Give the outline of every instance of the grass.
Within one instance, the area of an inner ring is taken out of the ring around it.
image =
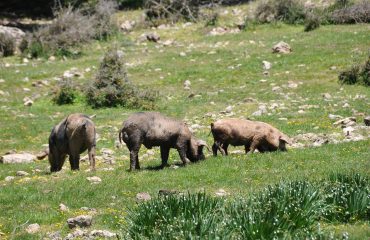
[[[333,172],[355,172],[370,177],[370,166],[369,139],[363,141],[328,145],[317,148],[295,149],[285,152],[252,155],[232,154],[227,157],[213,157],[209,155],[205,161],[182,168],[153,171],[148,169],[135,173],[126,172],[129,165],[127,148],[113,149],[123,120],[134,110],[115,108],[94,110],[87,106],[80,95],[74,105],[57,106],[53,104],[51,90],[58,82],[53,78],[62,76],[64,71],[76,66],[81,71],[91,67],[91,72],[84,72],[84,79],[73,79],[76,84],[83,86],[91,83],[101,58],[110,45],[117,41],[127,57],[129,78],[136,84],[159,91],[162,96],[158,103],[159,112],[186,120],[190,124],[196,123],[206,126],[195,134],[211,144],[213,139],[209,135],[209,124],[214,120],[205,113],[217,114],[229,105],[234,105],[235,116],[250,117],[262,102],[268,105],[276,101],[287,107],[253,119],[269,122],[290,136],[308,132],[326,133],[341,132],[341,129],[333,126],[328,114],[352,116],[353,109],[360,113],[357,118],[361,123],[364,115],[369,115],[369,90],[363,86],[340,86],[337,82],[338,73],[349,66],[354,58],[366,58],[368,53],[369,24],[324,26],[312,32],[303,32],[303,26],[291,26],[282,24],[258,25],[254,30],[220,36],[207,36],[203,23],[198,23],[186,28],[157,30],[162,39],[175,39],[177,45],[159,48],[155,43],[135,44],[136,38],[149,29],[139,29],[128,35],[119,35],[107,42],[94,42],[84,48],[81,58],[50,62],[45,60],[33,60],[23,66],[19,57],[2,58],[2,63],[10,63],[10,67],[1,66],[0,77],[6,83],[0,83],[1,90],[9,93],[10,97],[0,95],[0,154],[12,149],[37,153],[47,141],[51,128],[66,115],[73,112],[82,112],[90,115],[96,114],[95,122],[100,136],[98,143],[98,156],[102,147],[115,150],[116,164],[113,171],[106,172],[100,169],[110,166],[98,160],[96,173],[85,172],[89,167],[84,163],[80,172],[70,172],[68,163],[65,170],[57,174],[48,174],[48,164],[46,160],[24,165],[0,165],[0,235],[2,239],[39,239],[51,232],[61,230],[64,237],[69,231],[66,222],[67,218],[86,212],[79,209],[84,206],[97,209],[92,228],[116,231],[126,222],[127,209],[135,206],[135,195],[139,192],[148,192],[154,197],[160,189],[171,189],[194,192],[203,191],[211,195],[220,188],[224,189],[234,197],[252,193],[284,180],[316,180],[326,178]],[[364,239],[370,237],[369,222],[361,220],[350,224],[321,223],[321,228],[340,234],[347,231],[353,239]],[[147,168],[160,164],[159,149],[154,149],[155,155],[143,158],[146,149],[142,148],[139,156],[142,167]],[[293,53],[279,56],[271,53],[271,47],[281,40],[288,42],[293,48]],[[12,182],[4,182],[5,176],[14,176],[17,170],[29,171],[42,169],[30,175],[30,181],[26,182],[19,177]],[[21,225],[27,222],[41,224],[41,231],[35,235],[28,235]],[[289,81],[302,82],[296,89],[282,88],[282,93],[271,91],[272,85],[281,86]],[[31,108],[23,107],[23,97],[40,94]],[[262,75],[262,59],[273,63],[269,76]],[[31,86],[32,81],[49,80],[50,86],[35,88]],[[92,185],[85,178],[95,175],[102,179],[102,184]],[[170,164],[180,161],[177,152],[171,149]],[[316,105],[317,108],[306,109],[302,115],[297,113],[301,105]],[[182,90],[182,84],[188,78],[191,82],[191,91]],[[70,208],[70,212],[60,212],[57,207],[62,202]],[[331,101],[324,101],[322,94],[327,92],[332,95]],[[243,103],[243,99],[249,96],[259,102]],[[198,98],[188,98],[190,92],[202,95]],[[348,102],[351,108],[342,108],[343,102]],[[185,57],[178,56],[181,51],[188,53]],[[356,95],[364,95],[365,99],[355,98]],[[330,66],[336,66],[338,70],[330,70]],[[22,88],[30,88],[31,92],[25,92]],[[278,118],[288,118],[284,122]],[[266,83],[259,82],[266,78]]]

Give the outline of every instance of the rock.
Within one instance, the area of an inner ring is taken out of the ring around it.
[[[87,233],[87,231],[86,230],[76,229],[73,233],[69,233],[64,240],[70,240],[74,239],[78,238],[76,239],[81,239],[82,237],[86,237]]]
[[[292,88],[293,89],[298,87],[298,84],[293,82],[291,82],[288,84],[288,88]]]
[[[0,33],[11,36],[15,41],[15,46],[17,49],[25,36],[25,32],[20,29],[15,27],[11,27],[5,26],[0,25]]]
[[[228,195],[228,193],[223,189],[218,189],[215,193],[216,196],[221,197]]]
[[[343,128],[343,133],[347,136],[351,135],[351,133],[355,131],[355,128],[351,127],[353,126],[350,126]]]
[[[106,230],[92,230],[89,235],[90,238],[116,238],[117,236],[117,234],[111,232]]]
[[[218,28],[213,28],[209,33],[209,35],[214,36],[218,35],[222,35],[226,33],[227,33],[227,31],[228,29],[224,27],[216,27]]]
[[[158,195],[162,196],[166,196],[173,195],[181,193],[182,192],[180,192],[176,190],[161,189],[160,191],[159,189]]]
[[[351,106],[347,103],[343,103],[345,104],[341,107],[345,108],[349,108]]]
[[[71,230],[72,229],[78,226],[84,228],[82,227],[87,227],[91,226],[92,222],[92,216],[88,215],[81,215],[74,218],[69,218],[67,221],[68,226]]]
[[[101,183],[102,180],[100,180],[102,179],[96,176],[92,176],[94,177],[89,177],[85,178],[89,181],[90,181],[91,184],[97,184]]]
[[[31,224],[27,226],[26,231],[26,232],[30,234],[34,234],[38,232],[39,232],[40,228],[40,225],[36,223],[32,224]]]
[[[37,157],[32,154],[28,153],[13,153],[15,154],[10,154],[2,156],[1,155],[0,161],[1,163],[8,164],[25,163],[29,163],[33,162],[36,158]]]
[[[233,109],[233,107],[232,106],[228,106],[227,108],[226,106],[225,112],[227,113],[231,113]]]
[[[270,62],[266,61],[262,61],[263,68],[264,70],[268,70],[271,69],[272,65]]]
[[[281,87],[277,86],[276,86],[272,88],[273,93],[274,92],[281,91],[282,90]]]
[[[157,42],[161,39],[160,38],[159,34],[158,34],[154,32],[152,33],[148,33],[145,35],[147,40],[153,42]]]
[[[368,116],[364,118],[364,123],[366,126],[370,126],[370,116]]]
[[[7,178],[6,176],[4,180],[7,182],[13,181],[15,178],[14,176],[7,176]]]
[[[16,174],[16,176],[27,176],[30,174],[24,171],[17,171]]]
[[[191,84],[190,80],[185,80],[183,86],[184,84],[184,89],[185,89],[189,90],[191,85]]]
[[[69,211],[69,208],[65,205],[62,203],[59,205],[59,210],[63,212]]]
[[[28,63],[30,61],[26,58],[23,58],[22,62],[24,63]]]
[[[28,100],[24,102],[24,106],[28,106],[29,107],[33,105],[33,101],[29,99],[30,100]]]
[[[332,70],[336,70],[338,68],[336,66],[332,66],[328,69]]]
[[[139,202],[152,200],[151,199],[151,198],[150,194],[145,192],[140,192],[142,193],[138,193],[136,196],[136,200]]]
[[[272,49],[273,53],[281,53],[286,54],[292,52],[291,47],[286,43],[282,41],[279,42],[279,43],[274,46],[273,47]]]
[[[47,59],[50,61],[55,61],[56,59],[56,57],[55,56],[51,56]]]
[[[334,120],[338,119],[343,118],[343,117],[339,115],[330,114],[328,115],[329,119]]]
[[[186,53],[185,52],[180,52],[179,54],[181,57],[185,57],[186,55]]]
[[[61,232],[60,231],[56,231],[56,232],[51,233],[48,235],[48,239],[53,240],[62,240]]]
[[[329,93],[325,93],[322,95],[324,99],[331,99],[332,97]]]
[[[114,151],[110,149],[106,148],[102,148],[101,151],[102,154],[109,155],[109,156],[114,154]]]
[[[356,118],[354,117],[346,117],[348,118],[341,119],[339,120],[334,123],[333,124],[333,125],[337,126],[341,125],[340,126],[343,128],[351,126],[355,126],[357,124],[356,122]]]
[[[126,31],[124,32],[129,32],[133,30],[135,23],[135,21],[129,21],[127,20],[120,25],[121,30]]]

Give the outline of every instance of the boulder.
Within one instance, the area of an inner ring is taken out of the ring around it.
[[[279,42],[279,43],[274,46],[273,47],[272,49],[273,53],[281,53],[286,54],[292,52],[292,50],[290,46],[286,43],[282,41]]]
[[[160,37],[158,33],[152,32],[154,33],[148,33],[144,35],[146,35],[146,39],[149,41],[154,42],[158,42],[160,39]]]
[[[69,218],[67,221],[68,226],[71,230],[72,229],[78,226],[79,227],[84,228],[82,227],[87,227],[91,226],[92,222],[92,216],[88,215],[81,215],[73,218]]]
[[[135,21],[129,21],[127,20],[120,25],[121,30],[126,31],[124,32],[129,32],[133,30],[135,23]]]
[[[24,33],[21,29],[15,27],[11,27],[5,26],[0,25],[0,33],[2,33],[6,35],[11,36],[14,40],[15,38],[15,47],[18,48],[21,42],[25,35],[25,31]]]
[[[89,235],[90,238],[100,238],[98,239],[105,238],[116,238],[117,236],[117,234],[106,230],[92,230]]]
[[[141,192],[140,194],[139,192],[136,196],[136,200],[139,201],[147,201],[151,200],[151,198],[150,194],[145,192]]]
[[[11,154],[5,155],[0,157],[0,162],[6,164],[27,163],[30,163],[34,161],[36,158],[36,156],[32,154],[28,153],[14,153],[16,154]]]
[[[31,224],[27,226],[26,231],[26,232],[30,234],[34,234],[38,232],[40,229],[40,225],[36,223],[32,224]]]

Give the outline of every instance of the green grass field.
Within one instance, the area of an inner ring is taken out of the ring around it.
[[[80,172],[71,172],[67,163],[61,173],[50,174],[47,159],[30,164],[10,165],[0,164],[0,239],[40,239],[52,232],[61,231],[64,237],[70,231],[66,223],[67,218],[86,213],[81,207],[96,208],[92,229],[107,229],[118,233],[124,224],[127,210],[135,206],[135,195],[140,192],[147,192],[155,197],[161,188],[193,192],[204,191],[212,196],[220,187],[230,194],[230,198],[246,195],[283,180],[307,180],[318,181],[333,172],[356,172],[370,178],[370,140],[326,145],[317,148],[291,149],[287,152],[247,155],[235,153],[227,157],[214,157],[207,153],[207,160],[181,168],[170,168],[157,171],[149,169],[160,164],[159,149],[154,149],[154,154],[144,158],[140,157],[148,151],[142,147],[139,157],[143,171],[128,173],[129,157],[127,148],[114,149],[119,128],[128,115],[139,110],[118,108],[92,109],[86,105],[81,94],[74,105],[57,106],[51,102],[52,92],[57,83],[54,77],[61,77],[65,71],[75,67],[85,74],[83,78],[75,78],[73,82],[83,89],[91,83],[104,51],[115,44],[125,52],[130,80],[141,86],[160,92],[157,111],[186,121],[190,125],[197,123],[204,127],[194,134],[211,145],[213,140],[209,133],[209,124],[215,119],[226,116],[218,114],[229,105],[233,106],[234,117],[247,117],[272,124],[290,136],[309,132],[330,134],[343,131],[334,125],[327,115],[356,116],[359,123],[370,113],[370,90],[363,86],[340,86],[337,82],[338,73],[359,60],[364,61],[369,54],[370,28],[369,24],[323,26],[313,32],[305,33],[303,27],[280,24],[260,25],[253,30],[219,36],[208,36],[207,32],[211,30],[200,23],[183,28],[181,23],[168,29],[156,30],[163,40],[173,39],[176,43],[168,47],[153,43],[136,43],[136,39],[143,33],[151,29],[138,29],[130,34],[120,34],[106,42],[96,42],[84,47],[82,57],[65,61],[32,60],[24,66],[20,57],[1,58],[0,78],[5,80],[0,86],[4,94],[0,96],[0,154],[12,150],[36,153],[43,149],[42,145],[47,143],[51,128],[67,115],[74,112],[82,112],[90,115],[96,114],[94,120],[100,137],[97,146],[99,155],[102,148],[113,148],[116,164],[111,166],[98,160],[96,173],[87,172],[88,164],[83,162]],[[366,239],[370,237],[369,221],[359,221],[353,224],[332,224],[324,223],[322,227],[338,234],[348,232],[351,239]],[[272,54],[271,47],[279,41],[284,41],[290,44],[294,52],[284,55]],[[251,116],[261,103],[269,106],[274,103],[284,106],[260,116]],[[39,223],[42,231],[35,235],[26,234],[24,223]],[[9,183],[3,179],[7,176],[14,176],[19,169],[30,173],[29,180],[19,177]],[[31,107],[23,107],[23,98],[39,95]],[[272,62],[268,77],[263,75],[262,60]],[[85,178],[90,176],[99,176],[103,181],[97,185],[91,185]],[[170,151],[170,164],[179,163],[179,156],[175,150]],[[31,86],[36,80],[48,80],[49,85],[38,88]],[[191,80],[191,91],[183,90],[183,81]],[[61,202],[67,205],[70,212],[61,212],[58,207]],[[317,105],[298,114],[301,105]],[[299,83],[297,88],[283,87],[291,81]],[[333,98],[325,102],[322,93],[329,93]],[[246,98],[254,98],[255,102],[242,102]],[[281,91],[271,91],[274,86],[282,87]],[[108,167],[113,167],[114,171],[102,171]],[[85,68],[92,68],[91,72],[84,72]],[[197,97],[187,98],[193,92]],[[187,56],[180,56],[179,52],[185,52]],[[350,108],[341,107],[347,102]],[[231,147],[231,151],[242,148]],[[287,118],[286,122],[278,118]]]

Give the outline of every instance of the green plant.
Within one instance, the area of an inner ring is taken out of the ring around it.
[[[155,91],[150,92],[138,89],[134,84],[130,82],[127,76],[123,54],[124,53],[116,48],[111,48],[105,55],[100,65],[98,72],[92,85],[87,90],[86,95],[88,104],[95,108],[104,107],[112,107],[121,106],[135,108],[153,109],[157,95]]]
[[[15,43],[15,39],[14,39],[9,35],[4,33],[0,33],[0,57],[2,56],[4,57],[13,55],[15,46],[14,41]]]
[[[329,15],[329,20],[331,23],[340,24],[344,24],[365,23],[369,23],[370,21],[370,4],[367,0],[362,2],[356,3],[352,5],[347,4],[349,3],[344,3],[335,5],[332,9],[333,9]]]
[[[370,191],[369,184],[370,182],[368,178],[355,173],[349,174],[331,174],[327,182],[325,182],[325,203],[331,207],[324,214],[325,218],[330,221],[337,221],[346,223],[361,220],[366,220],[370,219]]]
[[[338,81],[343,84],[347,84],[351,85],[355,84],[359,84],[367,86],[370,86],[370,55],[364,65],[361,65],[356,63],[349,69],[341,72],[338,77]]]
[[[256,10],[255,15],[256,20],[262,23],[270,22],[275,21],[280,21],[291,24],[303,23],[306,17],[305,9],[301,2],[294,0],[271,0],[262,2],[258,5]]]
[[[52,100],[55,104],[60,105],[69,104],[73,104],[76,98],[76,92],[71,82],[66,80],[63,80],[57,90]]]
[[[118,7],[118,6],[117,2],[109,0],[110,1],[104,0],[99,0],[97,4],[95,6],[93,15],[92,20],[94,22],[95,34],[95,38],[100,39],[105,39],[116,32],[118,30],[117,26],[112,20],[112,16],[116,11]]]
[[[305,22],[304,31],[307,32],[312,31],[320,27],[321,21],[319,16],[313,13],[310,14],[309,13],[306,19],[305,18]]]
[[[314,224],[319,218],[324,209],[323,200],[322,200],[318,189],[308,182],[297,182],[283,183],[273,186],[268,186],[265,190],[246,201],[241,200],[233,203],[228,207],[231,218],[231,228],[236,230],[242,239],[266,239],[281,238],[287,232],[293,233],[297,231],[310,231]]]
[[[222,237],[219,231],[223,229],[222,222],[223,215],[222,212],[223,199],[209,197],[204,193],[198,193],[196,194],[188,194],[179,196],[171,195],[155,199],[151,201],[141,204],[129,212],[127,217],[128,221],[126,230],[128,239],[213,239]]]

